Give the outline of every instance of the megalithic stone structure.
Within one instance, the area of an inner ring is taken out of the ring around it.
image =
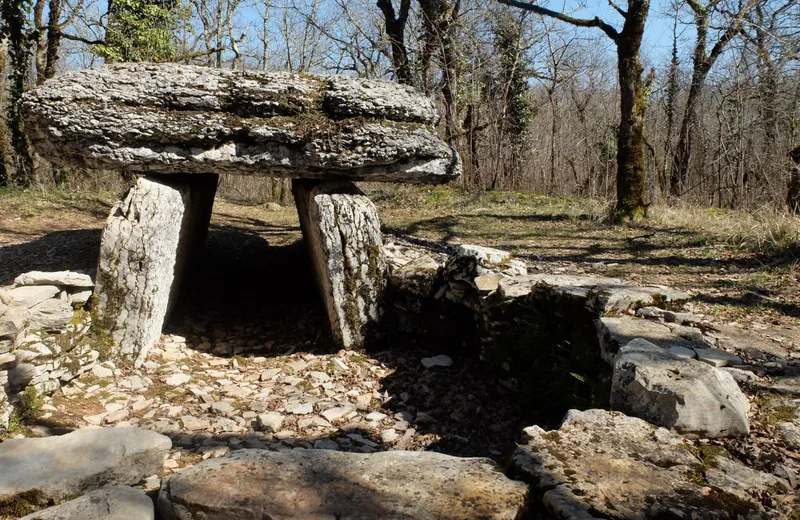
[[[386,284],[386,263],[382,250],[382,241],[379,218],[375,206],[355,185],[347,181],[294,180],[292,187],[304,238],[311,257],[321,295],[324,301],[335,339],[345,347],[360,347],[367,337],[369,326],[377,322],[382,312],[383,297]]]
[[[439,117],[432,101],[413,88],[384,81],[338,76],[319,76],[272,72],[248,72],[169,64],[115,64],[58,76],[24,95],[22,106],[28,136],[40,154],[57,165],[132,172],[142,176],[112,211],[103,233],[96,290],[100,324],[114,336],[113,356],[121,360],[140,364],[157,339],[175,296],[181,275],[207,231],[218,174],[257,175],[292,178],[298,211],[331,323],[333,336],[343,347],[363,345],[371,324],[378,322],[385,279],[379,220],[374,206],[350,181],[441,183],[459,178],[462,169],[457,153],[437,136],[433,128]]]

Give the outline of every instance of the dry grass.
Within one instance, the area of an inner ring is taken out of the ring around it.
[[[656,206],[651,209],[651,218],[635,225],[613,223],[607,218],[611,205],[605,200],[550,197],[526,193],[466,191],[453,186],[417,186],[362,183],[362,188],[376,203],[389,241],[395,232],[437,242],[482,244],[510,250],[543,271],[613,276],[637,283],[660,284],[695,290],[701,295],[697,309],[724,320],[758,320],[795,327],[800,316],[800,272],[798,264],[800,221],[794,216],[770,209],[748,212],[702,208]],[[42,269],[57,264],[57,255],[73,255],[80,244],[66,241],[69,231],[100,228],[116,193],[52,189],[48,190],[0,190],[0,257],[5,257],[6,279],[32,267],[31,258],[46,258]],[[219,192],[212,222],[215,232],[255,240],[250,249],[262,241],[272,247],[291,244],[300,238],[297,215],[292,203],[279,207],[228,200]],[[34,254],[34,243],[25,248],[20,246],[55,230],[67,245],[60,248],[54,240],[38,240],[49,248],[46,254]],[[95,240],[94,235],[75,235],[84,242]],[[0,278],[5,263],[0,259]]]

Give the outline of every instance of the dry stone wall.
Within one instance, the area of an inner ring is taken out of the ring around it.
[[[51,393],[95,367],[101,358],[107,357],[111,346],[90,336],[91,316],[86,309],[93,284],[91,277],[87,274],[64,271],[50,273],[32,272],[16,277],[14,285],[0,289],[4,302],[0,314],[0,433],[9,427],[9,423],[23,415],[39,395]],[[43,317],[42,308],[58,310]]]

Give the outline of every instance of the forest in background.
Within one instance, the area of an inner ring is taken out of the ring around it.
[[[648,0],[588,3],[455,0],[12,0],[1,0],[0,53],[2,124],[0,128],[0,185],[65,184],[76,181],[80,173],[56,169],[31,154],[16,103],[22,93],[56,74],[107,62],[168,61],[237,69],[350,74],[368,78],[386,78],[415,86],[435,97],[441,106],[440,134],[460,152],[464,165],[463,186],[479,190],[508,190],[616,200],[619,213],[636,217],[656,202],[750,209],[765,206],[800,209],[800,3],[793,0],[674,0],[651,6]],[[669,20],[671,36],[665,58],[641,48],[647,17],[655,13]],[[257,184],[267,198],[288,198],[286,181],[225,179],[226,184]]]

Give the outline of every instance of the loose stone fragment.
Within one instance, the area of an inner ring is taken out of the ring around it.
[[[730,364],[739,365],[743,363],[742,359],[740,357],[718,349],[706,348],[697,348],[695,349],[698,359],[703,362],[715,367],[722,367]]]
[[[168,520],[242,518],[318,519],[447,520],[465,519],[514,520],[520,518],[525,508],[528,493],[525,484],[507,479],[489,459],[463,459],[432,452],[407,452],[401,451],[361,454],[319,449],[273,452],[262,450],[241,450],[220,458],[210,459],[174,475],[162,485],[158,501],[159,512]]]
[[[133,428],[100,428],[96,429],[80,429],[66,435],[45,438],[9,439],[0,444],[0,500],[7,500],[21,493],[36,493],[43,497],[57,499],[79,495],[105,485],[122,484],[134,484],[143,478],[157,472],[161,467],[163,459],[171,447],[171,439],[155,432]]]
[[[439,355],[432,357],[428,358],[424,358],[420,361],[425,368],[440,367],[449,367],[453,365],[453,360],[449,356],[443,355]]]
[[[621,349],[616,357],[612,382],[611,403],[613,408],[682,433],[708,437],[740,436],[749,434],[749,424],[747,416],[750,407],[748,399],[741,391],[731,375],[694,359],[682,359],[672,355],[665,350],[642,339],[636,339]]]
[[[153,520],[155,514],[153,502],[144,492],[127,486],[110,486],[92,492],[70,501],[45,509],[24,517],[20,520],[67,520],[71,519],[90,520]]]

